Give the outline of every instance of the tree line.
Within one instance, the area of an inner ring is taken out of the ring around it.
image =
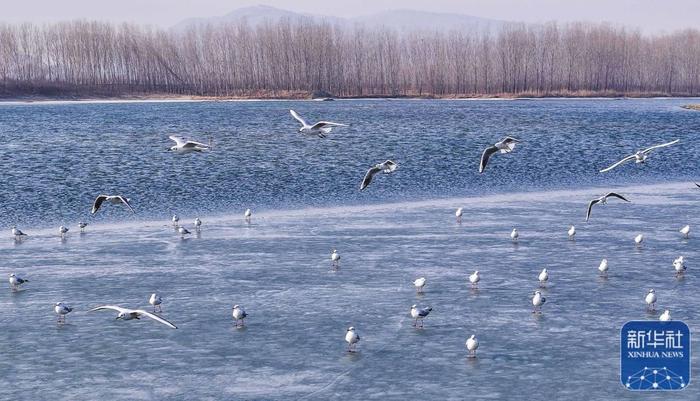
[[[0,94],[7,96],[27,94],[91,96],[96,95],[119,96],[154,94],[217,96],[301,96],[313,92],[327,92],[336,96],[496,96],[525,95],[538,96],[573,95],[700,95],[700,32],[692,29],[657,35],[645,35],[636,30],[605,24],[511,24],[496,32],[399,32],[384,28],[361,26],[343,27],[324,22],[305,22],[281,20],[251,26],[245,23],[194,26],[182,32],[130,24],[78,21],[44,24],[0,25]]]

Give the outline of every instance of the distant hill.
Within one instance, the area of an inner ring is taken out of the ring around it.
[[[267,22],[276,22],[282,20],[319,22],[324,21],[339,25],[348,25],[363,24],[370,27],[387,27],[402,31],[495,31],[508,24],[508,22],[459,14],[437,13],[412,10],[390,10],[364,16],[350,18],[346,18],[300,13],[264,5],[258,5],[235,10],[223,16],[191,18],[182,21],[171,28],[175,30],[184,30],[190,27],[208,24],[220,24],[245,22],[252,26]]]

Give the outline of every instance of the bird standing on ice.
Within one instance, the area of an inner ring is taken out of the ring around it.
[[[178,227],[180,218],[179,217],[177,214],[174,214],[171,219],[172,223],[174,227]]]
[[[539,273],[538,278],[539,282],[541,287],[544,287],[549,278],[548,272],[546,268],[542,268],[544,269]]]
[[[196,231],[200,231],[201,229],[202,221],[197,217],[194,222],[195,227]]]
[[[162,313],[162,298],[156,293],[152,293],[149,299],[149,303],[153,308],[153,313],[160,312]]]
[[[428,316],[432,309],[431,307],[421,308],[423,309],[418,309],[417,305],[412,305],[410,312],[411,316],[414,320],[413,326],[419,328],[424,328],[424,321],[423,323],[424,318]],[[417,324],[420,320],[420,325]]]
[[[178,230],[179,233],[183,239],[186,237],[184,236],[192,233],[184,227],[179,227]]]
[[[252,212],[249,208],[245,210],[244,215],[244,219],[246,223],[250,224],[252,216]]]
[[[634,241],[637,246],[641,246],[642,243],[644,239],[644,237],[641,233],[634,238]]]
[[[480,279],[480,275],[478,270],[475,271],[469,276],[469,280],[472,286],[472,288],[476,288]]]
[[[666,310],[660,315],[659,320],[662,321],[670,321],[671,319],[671,315],[669,310]]]
[[[331,261],[331,267],[335,269],[339,268],[341,256],[339,254],[336,249],[333,249],[330,257]]]
[[[688,225],[685,226],[678,231],[683,235],[683,238],[688,239],[689,237],[690,230],[690,226]]]
[[[479,173],[483,173],[488,162],[490,157],[495,153],[499,152],[503,154],[512,152],[515,147],[517,143],[520,143],[520,141],[514,138],[508,136],[491,146],[485,149],[482,154],[479,167]]]
[[[355,349],[357,344],[360,340],[360,336],[356,333],[355,328],[351,326],[347,330],[345,336],[345,340],[348,344],[348,348],[347,352],[355,352]]]
[[[461,207],[457,209],[455,213],[457,223],[461,223],[463,214],[463,208]]]
[[[475,335],[471,335],[467,340],[465,345],[469,353],[469,357],[472,358],[476,357],[476,351],[479,347],[479,343]]]
[[[420,294],[421,293],[423,293],[423,289],[426,284],[426,279],[425,277],[421,277],[413,281],[413,283],[416,289],[416,292]]]
[[[511,231],[510,237],[513,242],[517,242],[519,237],[519,233],[517,229],[515,228],[513,228],[512,233]]]
[[[88,225],[88,223],[84,222],[79,222],[78,225],[80,229],[80,232],[83,233],[85,229]]]
[[[574,225],[571,225],[568,231],[567,232],[569,240],[574,240],[575,235],[576,233],[576,229]]]
[[[16,240],[21,241],[22,237],[27,235],[20,230],[15,227],[17,226],[12,226],[11,232],[15,239]]]
[[[65,323],[67,314],[73,311],[73,308],[70,307],[66,305],[61,302],[59,302],[54,304],[54,311],[58,316],[57,321],[60,325],[61,324]]]
[[[673,263],[674,269],[676,271],[676,275],[681,275],[685,272],[687,268],[685,265],[683,256],[679,256],[679,257],[675,259]]]
[[[303,125],[299,130],[300,133],[310,135],[317,136],[321,138],[325,138],[327,134],[331,132],[334,127],[346,127],[349,125],[338,123],[325,121],[321,121],[316,123],[312,125],[308,123],[297,113],[293,110],[290,110],[290,114],[299,122]]]
[[[59,229],[59,233],[61,237],[61,238],[65,238],[66,233],[70,230],[68,228],[64,226],[60,226]]]
[[[601,276],[607,276],[608,268],[608,260],[603,258],[598,267],[599,272],[600,270]]]
[[[245,325],[244,320],[248,315],[242,307],[238,305],[234,305],[232,309],[232,316],[235,322],[237,328],[238,327],[242,327]]]
[[[18,276],[14,273],[11,273],[8,280],[11,286],[11,290],[14,292],[19,290],[22,285],[29,281]]]
[[[533,312],[531,313],[541,313],[541,309],[542,305],[546,302],[546,298],[542,295],[540,291],[535,291],[534,295],[532,299],[533,308]]]
[[[655,304],[657,300],[657,297],[654,289],[650,289],[645,297],[645,301],[647,306],[647,309],[653,311],[655,310]]]

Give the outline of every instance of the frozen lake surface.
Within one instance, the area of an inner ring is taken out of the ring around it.
[[[700,191],[690,180],[700,176],[697,162],[700,114],[681,110],[679,100],[483,102],[412,101],[189,103],[0,106],[0,139],[11,143],[0,151],[7,178],[0,205],[2,227],[17,224],[31,236],[17,244],[6,230],[0,237],[1,277],[13,272],[30,279],[21,292],[0,291],[0,340],[5,345],[0,363],[1,398],[16,400],[55,399],[87,400],[292,399],[638,399],[639,395],[625,390],[619,380],[619,329],[627,320],[656,319],[665,308],[695,331],[700,322],[697,272]],[[118,322],[111,312],[85,312],[102,303],[147,308],[149,294],[157,291],[164,297],[163,316],[179,326],[176,331],[149,320]],[[209,126],[218,148],[211,154],[180,156],[164,152],[170,130],[193,132]],[[299,137],[286,109],[292,107],[307,116],[354,124],[325,141]],[[81,235],[76,222],[85,219],[96,192],[127,192],[138,211],[135,217],[110,204]],[[594,172],[637,148],[679,137],[684,143],[655,153],[645,167],[629,165],[606,176]],[[526,141],[512,155],[496,156],[483,176],[476,173],[481,147],[511,132]],[[380,177],[364,194],[356,191],[367,165],[391,157],[401,164],[394,176]],[[543,266],[551,272],[542,315],[533,315],[530,300]],[[182,240],[166,219],[176,211],[189,228],[197,215],[204,221],[202,233]],[[590,223],[584,223],[587,201],[611,189],[631,199],[594,208]],[[409,311],[412,304],[434,307],[422,330],[413,329]],[[644,399],[700,399],[695,377],[688,388],[672,395],[644,394]],[[57,326],[51,305],[61,300],[76,308],[64,326]],[[362,339],[355,354],[348,354],[343,339],[347,326],[355,326]],[[249,314],[246,328],[235,329],[230,315],[233,304],[241,304]],[[682,254],[690,267],[684,278],[676,278],[671,262]],[[468,359],[464,343],[474,333],[481,343],[476,359]],[[644,296],[650,287],[658,293],[657,313],[645,311]],[[342,254],[341,269],[332,272],[328,255],[334,247]],[[477,269],[483,274],[478,289],[471,289],[466,277]],[[597,267],[603,257],[609,259],[609,278],[599,278]],[[425,294],[417,295],[411,281],[426,276]],[[687,241],[677,231],[687,223],[695,231]],[[57,225],[72,227],[66,240],[59,239]],[[242,211],[253,206],[253,223],[245,224]],[[514,226],[522,235],[516,246],[508,236]],[[577,226],[576,241],[567,240],[568,225]],[[455,223],[454,209],[464,207],[463,223]],[[637,249],[632,238],[642,232],[646,241]],[[700,360],[693,354],[693,376],[700,374]],[[369,124],[373,117],[382,119],[377,131]],[[549,157],[546,146],[560,144]]]

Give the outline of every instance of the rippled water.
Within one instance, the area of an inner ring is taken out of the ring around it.
[[[0,340],[5,345],[0,364],[1,398],[14,399],[468,399],[638,399],[619,384],[618,330],[627,320],[659,318],[645,311],[643,296],[653,286],[659,295],[659,306],[695,330],[700,322],[695,265],[700,255],[697,239],[681,240],[678,229],[688,223],[698,231],[700,191],[688,180],[697,179],[700,115],[677,107],[683,100],[409,101],[370,101],[13,105],[0,106],[4,190],[0,199],[0,224],[18,224],[32,235],[21,243],[0,239],[0,275],[15,272],[30,279],[23,292],[0,291]],[[115,321],[112,312],[85,312],[103,302],[143,308],[154,290],[163,294],[164,316],[180,326],[176,331],[151,321]],[[81,236],[74,222],[86,218],[93,196],[100,192],[122,192],[134,199],[135,217],[116,207],[105,208]],[[637,148],[679,137],[683,144],[654,153],[647,166],[628,166],[604,176],[594,172]],[[323,118],[353,124],[325,140],[299,137],[289,107],[311,120]],[[209,154],[180,156],[165,152],[170,132],[213,138],[217,149]],[[481,148],[507,132],[525,140],[512,155],[496,156],[484,176],[476,173]],[[367,165],[392,157],[401,165],[394,176],[380,177],[364,194],[356,191]],[[619,190],[633,201],[595,208],[590,224],[583,223],[587,199],[609,189]],[[533,317],[529,299],[542,266],[551,272],[543,315]],[[196,214],[205,221],[201,234],[182,241],[165,219],[177,211],[189,227]],[[408,312],[412,303],[434,307],[424,330],[413,330]],[[51,304],[62,299],[76,308],[65,326],[56,326]],[[246,329],[233,328],[229,308],[238,302],[251,314]],[[344,332],[352,324],[363,338],[355,355],[345,353]],[[464,342],[473,333],[482,342],[476,360],[467,360]],[[685,278],[675,279],[671,261],[683,254],[690,265]],[[671,398],[692,400],[700,398],[695,381]],[[341,270],[332,273],[328,256],[334,247],[342,254]],[[466,277],[477,268],[483,275],[478,291],[470,289]],[[417,295],[410,282],[421,275],[428,278],[425,295]],[[603,256],[610,261],[610,276],[601,280],[596,269]],[[73,228],[65,242],[56,235],[58,222]],[[253,223],[247,226],[241,216],[245,207],[254,207]],[[576,242],[565,238],[569,223],[578,225]],[[631,239],[640,232],[647,236],[643,247],[635,248]],[[514,246],[507,236],[516,225],[522,240]],[[454,208],[465,207],[463,224],[454,222]],[[693,375],[700,374],[698,357],[693,356]]]

